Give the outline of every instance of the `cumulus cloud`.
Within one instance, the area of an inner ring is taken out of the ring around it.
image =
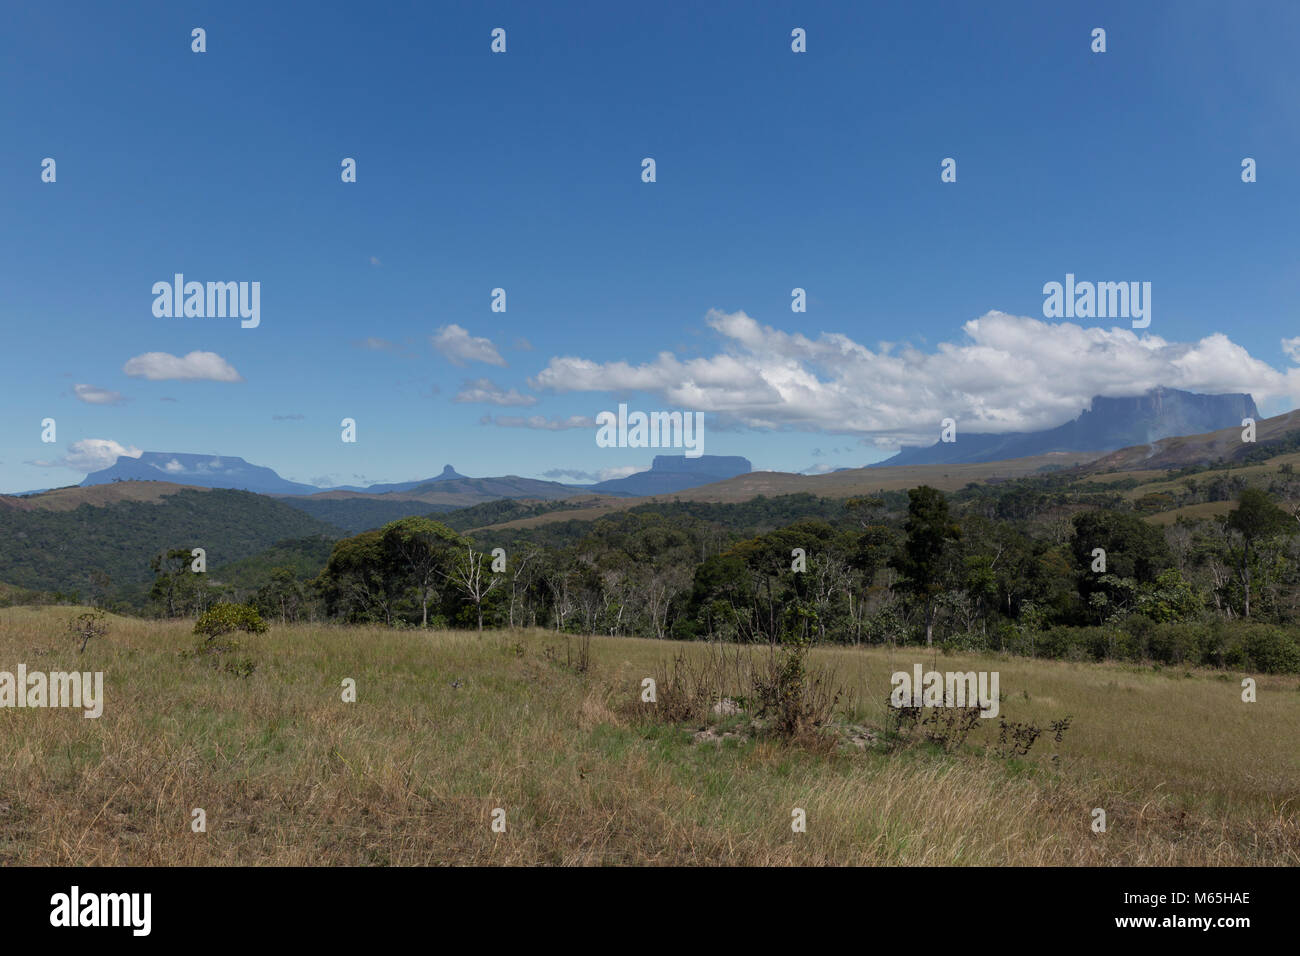
[[[525,395],[512,388],[507,391],[486,378],[465,382],[461,390],[455,397],[455,403],[483,403],[501,406],[530,406],[536,404],[538,400],[535,396]]]
[[[68,452],[62,459],[53,463],[80,472],[87,473],[111,467],[119,457],[139,458],[143,454],[142,450],[133,446],[124,446],[115,440],[90,438],[73,442],[68,447]]]
[[[553,418],[549,419],[541,415],[527,416],[497,416],[485,415],[480,420],[480,424],[554,431],[584,428],[596,428],[595,418],[585,416],[571,416],[565,419]]]
[[[1069,322],[1050,322],[993,311],[963,324],[960,341],[939,343],[933,351],[882,343],[872,349],[840,333],[821,333],[816,339],[762,325],[744,313],[711,310],[705,321],[723,340],[715,355],[682,360],[667,350],[646,363],[597,362],[578,357],[555,357],[529,384],[535,389],[555,391],[646,392],[672,407],[717,414],[719,427],[792,428],[865,436],[881,447],[932,441],[940,420],[953,416],[968,434],[1051,428],[1077,416],[1093,396],[1129,397],[1159,385],[1207,393],[1250,392],[1259,403],[1282,396],[1300,397],[1300,369],[1275,370],[1220,333],[1189,343],[1172,342],[1155,335],[1138,335],[1128,328],[1083,327]]]
[[[77,399],[88,404],[107,405],[121,404],[125,399],[121,393],[89,384],[74,384],[74,394]]]
[[[1300,364],[1300,336],[1292,338],[1285,338],[1280,341],[1284,352],[1293,363]]]
[[[507,364],[493,343],[487,338],[472,336],[467,330],[456,324],[451,324],[438,329],[431,339],[434,348],[456,366],[463,366],[469,362],[481,362],[503,368]]]
[[[123,370],[127,375],[156,381],[163,380],[202,380],[220,382],[243,382],[243,378],[224,358],[213,352],[193,351],[182,357],[163,352],[148,352],[130,359],[123,365]]]

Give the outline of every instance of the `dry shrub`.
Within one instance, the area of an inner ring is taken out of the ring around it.
[[[763,729],[785,739],[810,738],[831,719],[844,693],[835,683],[834,670],[808,666],[806,645],[769,645],[766,655],[758,656],[753,649],[719,643],[691,653],[681,649],[672,659],[659,663],[655,672],[656,702],[643,702],[638,694],[633,709],[640,718],[671,724],[706,723],[713,719],[715,706],[729,700],[742,710],[748,710],[763,723]]]

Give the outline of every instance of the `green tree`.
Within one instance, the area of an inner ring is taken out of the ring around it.
[[[1257,548],[1261,542],[1277,535],[1294,532],[1288,514],[1273,503],[1266,492],[1258,488],[1244,488],[1238,497],[1238,507],[1227,516],[1226,524],[1229,529],[1240,534],[1244,541],[1241,564],[1241,575],[1244,592],[1244,616],[1249,619],[1251,611],[1251,582],[1250,559],[1252,546]]]
[[[904,524],[905,540],[890,564],[903,576],[903,588],[923,605],[927,647],[932,644],[936,599],[948,587],[950,575],[949,544],[961,539],[961,529],[950,517],[947,500],[941,491],[929,486],[921,486],[909,490],[908,517]]]
[[[381,542],[389,567],[404,579],[408,588],[414,591],[421,608],[421,626],[428,627],[428,607],[437,594],[437,583],[452,579],[456,551],[462,543],[460,536],[445,525],[424,517],[406,517],[384,526],[381,530]]]

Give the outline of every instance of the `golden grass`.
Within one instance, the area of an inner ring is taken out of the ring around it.
[[[1021,763],[921,747],[895,752],[816,752],[764,739],[696,744],[690,729],[639,722],[628,714],[642,678],[682,645],[636,639],[594,638],[590,673],[565,668],[565,638],[549,632],[420,632],[377,628],[279,627],[242,643],[260,667],[247,679],[219,673],[178,653],[194,644],[189,623],[114,619],[108,637],[78,656],[62,624],[77,608],[0,609],[0,669],[103,670],[107,702],[98,721],[69,710],[0,709],[0,864],[900,864],[1300,864],[1297,679],[1259,677],[1259,703],[1241,704],[1237,676],[1013,659],[917,656],[916,650],[840,649],[814,652],[817,663],[833,667],[858,701],[852,720],[880,723],[891,672],[918,661],[941,670],[999,670],[1005,717],[1042,722],[1070,713],[1075,720],[1062,745],[1045,740]],[[1092,808],[1107,809],[1108,832],[1091,832]],[[791,833],[791,811],[807,810],[807,833]],[[191,832],[191,809],[206,810],[207,833]],[[340,700],[345,676],[357,680],[357,703]],[[508,830],[494,834],[490,814],[504,808]],[[994,737],[995,728],[980,727],[973,742]]]
[[[130,481],[109,483],[84,487],[76,486],[56,489],[27,497],[0,496],[0,507],[10,507],[19,510],[39,510],[72,511],[84,504],[101,507],[125,501],[159,504],[166,497],[185,490],[206,492],[214,489],[160,481]]]

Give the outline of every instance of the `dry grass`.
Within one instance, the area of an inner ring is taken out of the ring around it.
[[[1237,678],[1106,665],[938,657],[937,670],[998,669],[1008,718],[1046,722],[1069,712],[1075,721],[1063,744],[1043,743],[1019,763],[919,746],[896,753],[807,750],[762,737],[699,745],[688,728],[623,717],[646,677],[682,645],[634,639],[595,638],[587,674],[566,667],[566,638],[542,631],[479,634],[320,627],[279,628],[242,642],[259,667],[248,679],[224,674],[179,655],[195,643],[188,624],[113,619],[111,632],[79,656],[63,625],[79,608],[0,609],[0,669],[103,670],[107,703],[98,721],[67,710],[0,709],[0,864],[932,864],[1299,864],[1299,695],[1295,678],[1260,678],[1259,703],[1240,704]],[[937,662],[900,651],[846,649],[814,652],[861,701],[851,719],[881,725],[891,671]],[[1107,809],[1109,831],[1091,832],[1091,809]],[[207,833],[190,832],[191,809],[207,811]],[[506,810],[507,833],[494,833],[489,824],[494,807]],[[791,833],[791,810],[807,810],[807,833]],[[340,681],[356,679],[358,702],[342,702]]]

